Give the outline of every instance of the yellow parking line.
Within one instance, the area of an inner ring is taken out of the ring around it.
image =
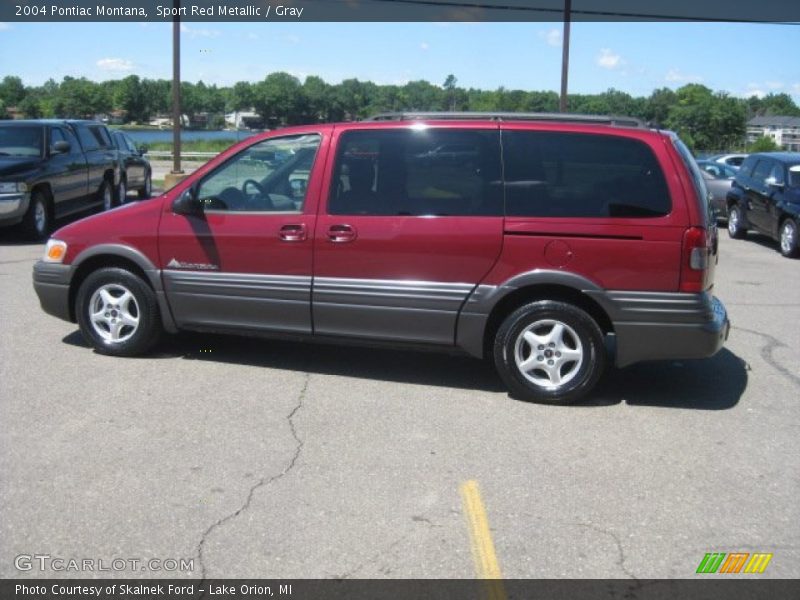
[[[506,596],[504,587],[501,581],[502,575],[496,555],[485,508],[481,498],[477,482],[472,479],[463,483],[460,487],[463,509],[467,522],[470,539],[470,543],[477,577],[481,579],[494,580],[486,584],[487,597],[491,600],[505,600]]]

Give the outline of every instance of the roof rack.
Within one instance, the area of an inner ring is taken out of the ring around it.
[[[484,120],[507,121],[546,121],[583,123],[642,128],[647,126],[645,122],[637,118],[624,116],[612,116],[560,113],[508,112],[435,112],[403,111],[379,113],[365,120],[370,121],[434,120]]]

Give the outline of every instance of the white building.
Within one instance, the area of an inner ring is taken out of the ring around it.
[[[794,117],[777,115],[775,116],[763,116],[755,117],[747,122],[747,142],[751,143],[759,137],[763,136],[772,138],[777,145],[781,146],[784,150],[800,152],[800,117]]]

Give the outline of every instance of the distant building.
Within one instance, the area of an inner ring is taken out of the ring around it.
[[[236,129],[259,129],[263,128],[264,124],[263,118],[259,114],[251,110],[249,111],[238,111],[226,114],[225,119],[226,125],[227,125]]]
[[[800,117],[795,117],[775,115],[776,116],[760,116],[750,119],[747,123],[747,142],[751,143],[761,136],[772,138],[777,145],[781,146],[784,150],[800,152]]]

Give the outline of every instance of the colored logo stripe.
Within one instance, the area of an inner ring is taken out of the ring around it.
[[[719,572],[721,574],[739,574],[744,566],[744,573],[753,574],[763,573],[774,555],[771,553],[732,553],[728,554],[726,559],[726,553],[706,553],[704,557],[697,568],[696,573],[707,574],[713,574]]]
[[[754,553],[744,570],[745,573],[763,573],[774,554],[770,553]]]
[[[706,553],[695,573],[716,573],[725,556],[725,553]]]

